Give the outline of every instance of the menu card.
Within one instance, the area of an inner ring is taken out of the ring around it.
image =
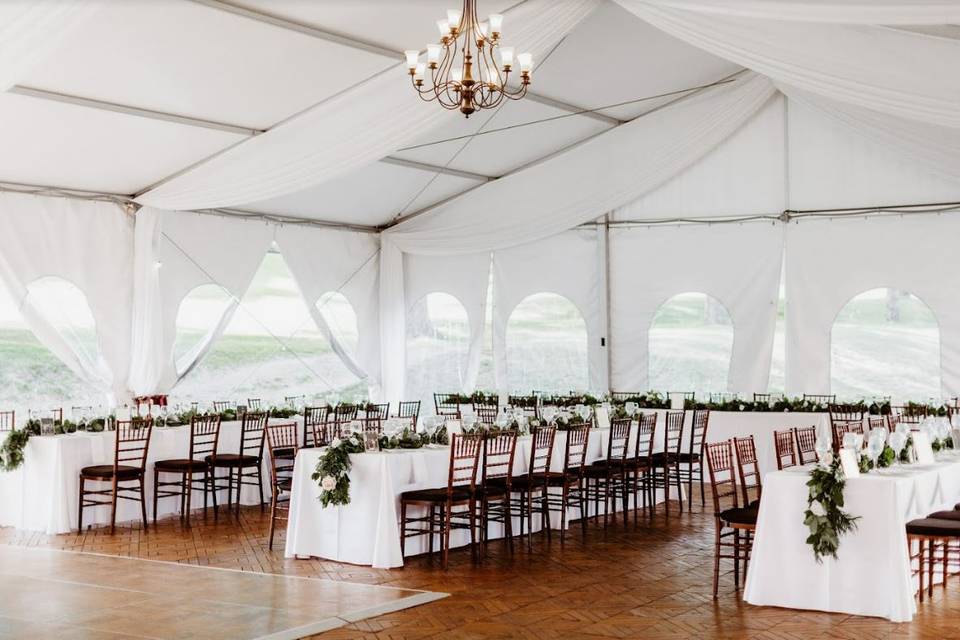
[[[848,478],[860,476],[860,470],[856,453],[852,448],[842,447],[839,452],[841,465],[844,475]]]
[[[596,424],[597,428],[606,429],[610,428],[610,417],[608,408],[603,406],[598,406],[595,411]]]
[[[912,433],[913,443],[913,447],[918,463],[923,464],[933,464],[935,461],[931,443],[927,433],[920,431],[916,431]]]

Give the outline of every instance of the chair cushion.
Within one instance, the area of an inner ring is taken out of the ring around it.
[[[400,500],[410,502],[445,502],[448,497],[448,490],[446,486],[441,488],[425,489],[403,492]],[[466,486],[461,487],[454,487],[452,491],[452,497],[453,501],[459,501],[468,500],[472,497],[470,487]]]
[[[739,507],[725,510],[720,513],[721,519],[732,524],[751,525],[755,525],[757,521],[758,509],[749,507]]]
[[[212,464],[216,467],[251,467],[260,465],[260,459],[256,456],[250,455],[228,454],[217,454],[215,461],[212,455],[205,456],[205,462]]]
[[[160,460],[155,462],[155,468],[161,471],[177,472],[182,473],[187,471],[200,472],[208,469],[208,465],[206,461],[183,459],[171,459],[169,460]]]
[[[82,468],[80,474],[84,478],[113,479],[113,465],[97,465]],[[142,472],[140,468],[126,465],[119,465],[117,474],[118,480],[136,479],[142,476]]]
[[[948,520],[958,522],[960,522],[960,511],[939,511],[928,515],[928,519],[935,519]]]
[[[678,457],[679,461],[684,462],[696,462],[700,460],[700,453],[681,453]]]
[[[906,530],[908,534],[917,535],[948,537],[960,537],[960,522],[951,520],[932,518],[915,519],[907,523]]]
[[[586,466],[584,469],[584,476],[591,478],[606,478],[609,473],[612,476],[620,476],[622,473],[623,465],[615,463],[613,464],[597,464]],[[600,462],[608,462],[606,461],[597,461]]]
[[[674,462],[678,461],[679,459],[677,455],[672,453],[662,452],[658,452],[653,454],[652,458],[654,465],[662,465],[665,461]]]

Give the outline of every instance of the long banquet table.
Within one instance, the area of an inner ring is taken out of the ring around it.
[[[940,509],[951,509],[960,497],[960,453],[943,453],[935,464],[897,467],[847,479],[844,491],[845,511],[860,518],[856,529],[841,538],[837,559],[826,558],[818,565],[806,540],[808,529],[802,524],[807,502],[808,467],[768,473],[763,478],[763,493],[744,597],[751,604],[833,612],[886,618],[895,622],[910,621],[916,611],[914,596],[917,582],[912,578],[905,526],[906,522]]]
[[[301,450],[296,462],[285,552],[287,557],[317,557],[383,568],[403,566],[399,538],[399,496],[403,491],[447,486],[449,448],[357,454],[351,456],[351,504],[342,506],[323,508],[318,499],[320,489],[310,477],[321,454],[320,450]],[[768,412],[712,412],[706,440],[711,441],[754,435],[762,470],[776,468],[773,430],[799,426],[821,426],[828,418],[827,414]],[[588,463],[605,456],[609,430],[595,429],[599,437],[591,436]],[[514,473],[525,473],[528,461],[530,437],[519,438]],[[407,556],[426,551],[426,537],[408,539],[406,548]],[[563,442],[561,433],[557,440],[552,462],[554,470],[562,468]],[[661,450],[663,445],[664,411],[659,409],[655,450]],[[470,539],[465,531],[454,531],[451,546],[465,545]],[[686,450],[692,413],[688,411],[683,443]],[[495,524],[491,526],[491,538],[502,535]],[[567,517],[579,517],[575,509]],[[535,529],[540,525],[534,517]]]
[[[0,472],[0,525],[53,534],[66,533],[77,529],[79,472],[85,466],[113,463],[115,436],[112,431],[30,437],[24,451],[24,464],[13,472]],[[154,427],[149,446],[145,488],[148,516],[152,516],[153,484],[153,463],[157,460],[189,457],[189,425],[173,427]],[[218,448],[219,453],[238,453],[240,444],[241,421],[222,422]],[[140,505],[134,501],[118,500],[117,522],[140,520]],[[109,524],[110,509],[106,507],[84,509],[84,524]],[[159,500],[157,517],[179,512],[179,501],[172,497]],[[260,504],[260,495],[255,486],[245,485],[240,494],[241,504]],[[270,501],[270,486],[269,457],[265,446],[262,473],[265,500]],[[197,489],[192,497],[194,507],[203,505],[203,493]],[[270,423],[296,421],[302,425],[302,420],[292,418],[288,420],[272,419]],[[221,501],[226,501],[226,490],[217,495]]]

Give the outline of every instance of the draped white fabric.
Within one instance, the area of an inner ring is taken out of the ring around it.
[[[384,235],[404,251],[427,254],[447,254],[505,248],[542,239],[598,217],[645,194],[696,162],[756,114],[776,92],[771,83],[761,76],[747,74],[733,82],[706,90],[671,106],[608,131],[556,157],[484,185],[429,212],[386,231]]]
[[[261,135],[249,139],[214,158],[144,194],[137,200],[142,204],[169,209],[192,209],[222,207],[260,201],[298,191],[330,179],[388,155],[446,118],[459,116],[416,98],[402,61]],[[505,12],[505,23],[512,45],[519,51],[531,51],[535,60],[542,60],[546,53],[598,5],[601,0],[529,0]]]
[[[652,4],[679,9],[726,16],[792,21],[857,24],[910,25],[948,24],[960,22],[960,5],[954,0],[647,0]]]
[[[808,221],[788,227],[786,233],[786,294],[788,302],[786,355],[788,392],[826,392],[830,389],[831,333],[834,320],[845,304],[856,295],[875,288],[887,287],[909,292],[917,296],[933,311],[940,328],[941,350],[941,380],[944,397],[956,396],[960,391],[960,302],[953,287],[945,286],[943,275],[960,272],[960,254],[956,250],[956,240],[960,235],[960,220],[955,215],[902,217],[894,216],[868,219]]]
[[[581,229],[568,231],[534,243],[493,252],[493,289],[494,293],[493,334],[495,363],[500,394],[515,392],[529,393],[532,389],[510,389],[507,385],[509,373],[507,369],[506,355],[508,347],[506,336],[508,322],[513,311],[528,296],[542,292],[558,294],[571,301],[583,316],[587,331],[587,348],[590,390],[606,389],[606,373],[600,339],[606,332],[602,322],[599,248],[596,229]]]
[[[446,293],[453,296],[465,307],[470,327],[470,336],[466,367],[461,391],[467,393],[475,391],[482,354],[487,310],[487,296],[491,258],[488,252],[455,256],[424,256],[409,254],[404,257],[405,298],[408,314],[412,307],[426,295],[437,292]]]
[[[196,366],[224,331],[257,270],[273,239],[273,227],[261,221],[251,221],[179,211],[151,212],[145,208],[140,211],[138,218],[147,211],[137,244],[136,271],[140,279],[152,269],[158,271],[158,282],[139,293],[133,315],[133,324],[140,327],[132,352],[130,385],[136,395],[166,393]],[[184,297],[193,289],[204,284],[221,286],[231,297],[221,317],[193,347],[174,361],[177,313]]]
[[[26,0],[9,0],[0,4],[0,90],[4,91],[16,83],[54,51],[64,37],[91,17],[104,4],[97,0],[63,0],[42,2]]]
[[[704,293],[718,299],[729,312],[734,328],[733,349],[728,378],[728,391],[748,393],[767,389],[776,318],[782,251],[782,225],[756,222],[737,225],[696,225],[615,229],[611,231],[610,249],[611,293],[611,351],[613,388],[638,391],[648,389],[649,348],[648,335],[656,310],[673,295],[688,292]]]
[[[380,370],[378,343],[378,301],[377,297],[379,240],[374,234],[289,225],[283,225],[276,230],[276,241],[281,253],[295,280],[313,319],[345,366],[360,379],[365,379],[373,394],[378,394]],[[356,312],[358,323],[358,344],[356,353],[342,342],[329,324],[323,310],[317,306],[321,296],[329,291],[343,294]]]
[[[823,96],[901,117],[945,126],[960,127],[960,77],[954,71],[960,63],[960,41],[917,34],[881,26],[813,23],[735,17],[657,6],[644,0],[617,0],[618,4],[660,29],[693,45],[737,63],[776,80]]]
[[[126,383],[129,358],[130,322],[132,301],[133,221],[120,206],[108,202],[86,201],[5,193],[0,195],[0,280],[17,304],[25,322],[41,343],[81,378],[118,400],[126,397]],[[95,323],[99,354],[89,354],[64,332],[51,315],[62,311],[40,303],[31,292],[31,284],[44,277],[60,278],[76,286],[85,296]]]

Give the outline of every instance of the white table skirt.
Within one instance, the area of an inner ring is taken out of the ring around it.
[[[848,479],[844,491],[845,511],[860,518],[856,530],[842,537],[837,559],[826,558],[818,565],[806,540],[808,529],[802,524],[807,498],[808,471],[794,469],[769,473],[763,479],[763,494],[744,597],[751,604],[833,612],[886,618],[895,622],[910,621],[916,611],[914,596],[916,586],[911,574],[905,524],[912,519],[926,516],[933,511],[952,508],[960,497],[960,458],[946,453],[947,458],[934,465],[912,465]]]
[[[301,449],[296,461],[285,549],[286,557],[318,557],[380,568],[403,566],[399,534],[399,496],[407,490],[446,487],[449,473],[449,447],[351,454],[351,502],[347,505],[323,508],[319,500],[320,488],[310,477],[324,449]],[[587,463],[606,457],[610,430],[596,429],[591,431],[588,447]],[[519,437],[514,462],[514,474],[526,473],[529,463],[531,436]],[[551,463],[552,470],[559,471],[563,468],[566,434],[558,431]],[[416,555],[428,551],[428,538],[424,536],[407,539],[405,555]],[[456,530],[451,533],[451,548],[469,544],[469,531]],[[502,525],[492,523],[490,529],[490,539],[503,537]],[[580,517],[578,509],[569,509],[567,522]],[[419,517],[426,512],[411,507],[407,517]],[[551,514],[552,527],[559,527],[559,514]],[[534,514],[534,531],[540,529],[540,517]],[[514,519],[514,531],[519,532],[519,518]]]
[[[74,434],[30,437],[24,452],[24,464],[13,472],[0,472],[0,525],[53,534],[66,533],[77,528],[79,479],[79,471],[85,466],[113,464],[115,436],[113,432],[88,433],[79,432]],[[188,457],[189,450],[189,426],[153,428],[149,450],[145,487],[148,516],[152,516],[153,484],[153,464],[156,460]],[[222,422],[218,448],[219,453],[239,453],[241,424],[237,421]],[[140,519],[140,504],[120,499],[116,521],[120,522]],[[89,507],[84,510],[84,525],[109,523],[110,507]],[[164,497],[158,504],[158,517],[178,512],[180,500]],[[262,476],[265,501],[270,501],[269,455],[265,443]],[[260,504],[260,496],[256,487],[247,485],[241,491],[241,504]],[[192,496],[194,508],[203,504],[203,493],[197,489]],[[226,501],[226,490],[218,493],[218,500]]]

